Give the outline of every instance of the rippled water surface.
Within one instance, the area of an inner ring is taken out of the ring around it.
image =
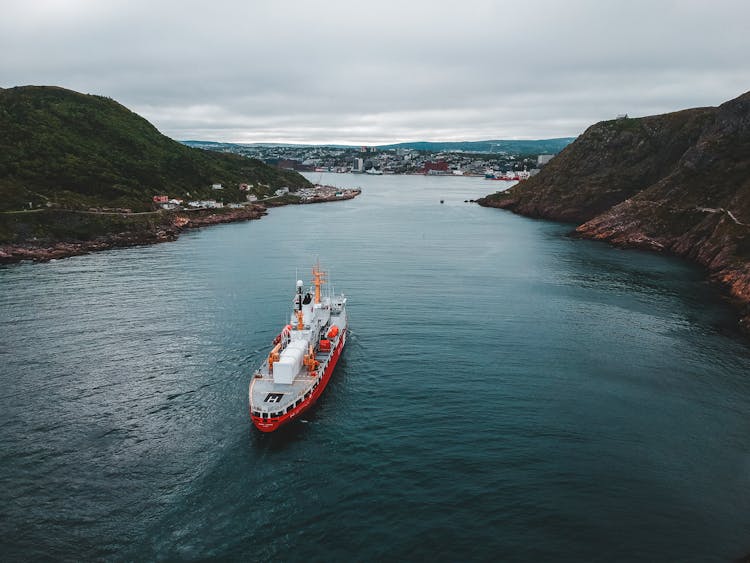
[[[570,226],[532,220],[463,202],[497,188],[483,179],[330,175],[323,182],[362,186],[363,194],[353,201],[274,209],[263,220],[192,231],[173,243],[98,253],[39,265],[0,267],[0,555],[4,560],[59,559],[188,559],[218,557],[252,560],[383,560],[728,561],[750,551],[750,348],[733,330],[734,315],[697,268],[678,260],[568,238]],[[274,436],[252,430],[247,413],[247,389],[252,369],[261,362],[287,315],[297,267],[306,280],[316,256],[330,271],[335,287],[348,293],[352,335],[327,392],[307,419]]]

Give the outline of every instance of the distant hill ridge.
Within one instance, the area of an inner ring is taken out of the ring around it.
[[[444,142],[408,142],[377,146],[384,150],[401,148],[437,152],[441,151],[458,152],[493,153],[504,153],[518,155],[545,154],[557,154],[574,141],[574,137],[534,140],[499,140]]]
[[[619,119],[595,124],[556,157],[537,175],[505,192],[494,194],[480,200],[481,205],[504,208],[524,215],[580,223],[576,230],[580,236],[609,241],[615,245],[671,252],[694,260],[708,268],[714,279],[726,285],[733,297],[745,304],[743,326],[750,332],[750,96],[750,91],[717,107],[698,108],[636,119]]]
[[[222,198],[229,201],[245,198],[237,189],[238,183],[263,184],[266,192],[284,186],[295,187],[308,186],[309,182],[296,172],[278,170],[254,159],[190,148],[163,135],[148,121],[111,99],[51,86],[25,86],[0,90],[0,211],[49,204],[79,208],[101,206],[143,209],[149,207],[153,194],[164,194],[174,197],[199,199],[213,196],[211,185],[218,182],[235,189],[222,191]]]

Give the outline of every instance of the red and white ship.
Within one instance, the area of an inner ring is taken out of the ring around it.
[[[272,432],[284,424],[297,418],[314,404],[326,388],[346,341],[347,329],[346,299],[343,294],[321,296],[321,287],[326,281],[326,274],[317,266],[312,269],[313,283],[305,293],[303,280],[297,281],[290,323],[286,325],[274,341],[274,346],[262,366],[254,373],[249,390],[250,415],[255,426],[263,432]]]

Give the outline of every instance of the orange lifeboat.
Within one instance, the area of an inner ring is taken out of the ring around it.
[[[328,338],[335,338],[338,334],[339,330],[338,326],[334,325],[330,329],[327,334]]]

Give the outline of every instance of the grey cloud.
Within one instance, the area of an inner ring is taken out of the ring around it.
[[[138,111],[171,137],[221,140],[373,143],[412,139],[536,138],[579,134],[587,125],[621,112],[642,115],[718,103],[749,90],[750,70],[743,59],[750,46],[744,27],[750,13],[747,2],[731,0],[708,3],[693,1],[541,1],[531,4],[519,1],[409,2],[260,1],[178,2],[51,0],[33,3],[10,0],[0,23],[0,50],[13,56],[0,58],[0,87],[29,83],[54,84],[109,96]]]

